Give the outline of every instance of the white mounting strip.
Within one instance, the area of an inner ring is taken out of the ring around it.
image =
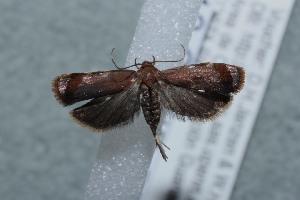
[[[85,200],[107,200],[111,199],[118,200],[139,200],[146,178],[148,169],[150,165],[155,147],[155,142],[149,126],[145,122],[143,115],[141,113],[140,117],[135,120],[133,125],[121,127],[102,135],[98,152],[97,159],[94,164],[85,195]],[[135,57],[139,63],[145,60],[152,60],[152,54],[158,60],[174,60],[182,57],[182,49],[180,43],[187,48],[196,20],[196,15],[202,2],[201,0],[145,0],[142,9],[140,17],[127,59],[126,66],[133,65]],[[157,63],[157,68],[162,69],[170,63]],[[170,67],[174,67],[175,63],[171,63]],[[159,127],[158,132],[161,132]],[[180,65],[180,63],[175,64]]]

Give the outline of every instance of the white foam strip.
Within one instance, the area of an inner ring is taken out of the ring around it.
[[[85,200],[106,200],[110,199],[123,200],[132,200],[139,199],[146,177],[148,168],[152,159],[155,146],[154,140],[150,129],[142,117],[136,119],[134,125],[114,130],[102,136],[98,153],[97,159],[93,167],[85,195]],[[181,44],[187,47],[196,21],[196,15],[200,8],[202,0],[146,0],[143,6],[141,14],[133,41],[128,56],[126,66],[134,63],[134,59],[137,58],[139,63],[145,60],[152,60],[152,54],[158,60],[175,60],[181,58],[183,51],[180,45]],[[168,65],[158,65],[159,69]],[[175,67],[172,63],[169,67]],[[158,129],[159,133],[162,130]]]

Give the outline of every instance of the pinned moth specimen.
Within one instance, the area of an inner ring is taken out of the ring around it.
[[[152,132],[156,143],[164,160],[168,158],[163,147],[169,148],[161,141],[157,132],[157,127],[160,121],[162,108],[174,113],[179,119],[188,119],[194,121],[203,121],[208,119],[212,119],[219,115],[231,102],[234,94],[240,91],[243,87],[245,74],[243,68],[229,64],[219,63],[205,63],[185,65],[161,71],[154,66],[159,62],[178,62],[182,60],[172,61],[156,61],[153,55],[153,60],[140,63],[136,63],[128,67],[122,68],[118,68],[113,59],[112,60],[118,70],[103,71],[82,73],[63,74],[53,79],[52,86],[56,99],[65,107],[84,100],[90,100],[89,102],[75,109],[70,112],[71,116],[80,124],[97,131],[106,131],[129,124],[134,121],[134,119],[142,110],[146,121]],[[125,69],[133,66],[138,67],[137,71]]]

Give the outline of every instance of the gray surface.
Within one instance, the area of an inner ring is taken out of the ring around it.
[[[28,0],[24,1],[12,0],[0,0],[0,89],[2,93],[0,99],[1,110],[0,119],[0,199],[10,200],[19,199],[26,200],[41,199],[81,199],[89,176],[90,170],[95,159],[99,141],[97,136],[89,133],[89,131],[74,124],[67,114],[68,109],[60,107],[52,96],[50,81],[55,76],[63,72],[88,71],[113,67],[110,61],[109,53],[113,47],[117,47],[116,56],[120,63],[124,63],[127,52],[133,36],[142,1],[138,0],[123,1],[109,0],[63,0]],[[298,0],[295,7],[263,105],[255,127],[251,141],[238,180],[232,200],[298,200],[300,195],[299,189],[300,185],[300,109],[298,105],[300,94],[299,80],[300,74],[299,62],[300,40],[300,5]]]
[[[51,79],[59,74],[67,72],[77,72],[95,70],[113,68],[110,58],[111,48],[116,47],[116,60],[123,65],[134,33],[142,2],[138,0],[125,1],[105,0],[62,0],[28,0],[24,1],[12,0],[0,0],[0,91],[2,91],[0,102],[1,107],[0,118],[0,200],[20,200],[65,199],[76,200],[82,199],[93,163],[94,163],[99,142],[99,137],[88,130],[74,123],[68,114],[69,108],[63,108],[55,101],[51,89]]]

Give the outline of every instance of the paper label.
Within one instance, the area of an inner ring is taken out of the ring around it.
[[[169,158],[167,163],[162,159],[160,153],[156,151],[151,164],[141,199],[146,200],[164,200],[170,191],[175,191],[172,199],[181,200],[229,200],[231,194],[255,120],[257,116],[265,91],[282,39],[295,0],[216,0],[212,1],[206,1],[206,5],[201,8],[199,19],[206,24],[202,24],[202,29],[196,29],[191,40],[187,62],[223,62],[244,67],[246,72],[245,86],[241,92],[236,95],[230,108],[217,119],[212,122],[197,123],[187,122],[171,119],[165,119],[162,133],[166,133],[162,139],[172,150],[166,152]]]

